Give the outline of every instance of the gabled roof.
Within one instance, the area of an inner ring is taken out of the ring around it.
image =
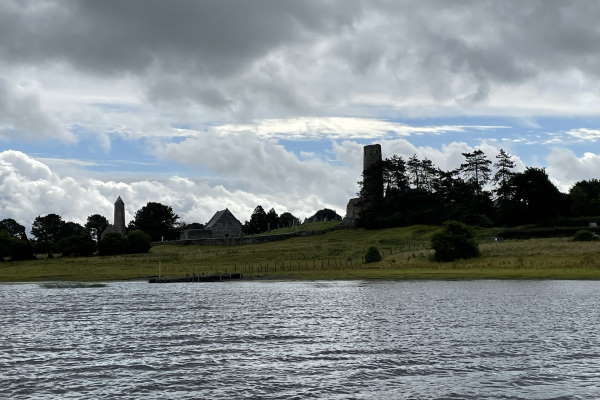
[[[211,229],[220,221],[224,218],[231,219],[235,220],[235,221],[241,225],[241,224],[233,214],[226,208],[227,209],[216,212],[205,226],[205,229]]]

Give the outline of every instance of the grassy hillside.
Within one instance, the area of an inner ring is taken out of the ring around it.
[[[55,280],[90,281],[103,280],[142,279],[160,273],[164,276],[181,276],[194,273],[243,272],[247,277],[278,279],[366,279],[371,278],[394,279],[510,278],[600,279],[600,242],[573,242],[568,239],[559,238],[496,242],[490,240],[495,233],[492,229],[477,231],[481,241],[482,258],[446,263],[430,262],[429,239],[438,228],[429,226],[413,226],[409,227],[370,231],[360,229],[335,231],[320,235],[296,238],[278,242],[230,247],[218,246],[183,246],[163,245],[154,247],[149,254],[106,257],[74,258],[60,258],[27,262],[0,264],[0,281],[32,281]],[[367,247],[375,245],[385,254],[381,263],[365,265],[361,261]]]

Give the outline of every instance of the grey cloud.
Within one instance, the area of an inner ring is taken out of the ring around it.
[[[0,78],[0,137],[17,137],[31,140],[35,138],[49,139],[57,137],[67,140],[74,140],[73,136],[61,123],[46,112],[43,108],[39,98],[35,92],[27,89],[16,88],[15,85]]]
[[[600,16],[600,7],[595,0],[572,2],[532,0],[525,2],[514,0],[433,1],[285,0],[234,1],[230,0],[191,1],[132,0],[26,1],[8,0],[0,3],[0,68],[27,66],[66,65],[89,77],[128,78],[135,82],[143,95],[140,101],[154,104],[157,109],[168,113],[193,111],[199,123],[306,115],[371,115],[375,112],[396,117],[398,109],[409,109],[418,103],[420,112],[427,114],[434,105],[468,108],[494,100],[498,92],[507,88],[526,88],[529,95],[521,103],[553,89],[537,81],[540,77],[565,82],[571,70],[582,73],[583,88],[573,81],[571,93],[575,96],[583,91],[594,95],[600,72],[600,31],[594,28]],[[372,105],[390,108],[374,112]]]

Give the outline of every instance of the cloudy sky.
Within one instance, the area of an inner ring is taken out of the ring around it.
[[[206,222],[215,211],[229,207],[243,222],[257,204],[305,217],[324,206],[343,212],[347,201],[357,190],[363,144],[382,143],[385,154],[428,157],[445,169],[458,166],[462,152],[481,147],[492,158],[501,147],[516,156],[520,166],[543,166],[563,191],[578,180],[600,176],[600,4],[596,1],[530,1],[268,0],[240,1],[86,0],[4,0],[0,2],[0,218],[12,217],[29,226],[34,217],[52,212],[82,223],[92,212],[112,216],[112,203],[119,194],[125,200],[128,218],[149,200],[170,204],[185,222]]]

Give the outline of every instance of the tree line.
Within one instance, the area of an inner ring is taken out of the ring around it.
[[[58,253],[64,256],[90,256],[98,252],[101,255],[148,252],[152,241],[169,240],[178,238],[180,226],[178,222],[179,218],[170,207],[159,203],[150,202],[135,213],[135,217],[128,225],[124,236],[112,233],[103,238],[103,233],[109,225],[107,218],[99,214],[88,215],[85,225],[70,221],[66,221],[59,215],[53,213],[36,217],[32,224],[31,232],[32,238],[27,237],[25,227],[13,219],[5,219],[0,222],[0,261],[10,256],[11,260],[23,260],[35,258],[35,254],[46,254],[51,257]]]
[[[524,171],[517,173],[514,158],[502,148],[492,161],[479,148],[471,152],[462,153],[464,159],[460,166],[453,170],[443,170],[427,158],[421,159],[414,155],[406,159],[394,154],[363,173],[363,180],[359,182],[363,208],[358,225],[371,228],[420,224],[439,224],[448,220],[460,221],[471,225],[488,226],[511,226],[540,223],[563,217],[600,216],[600,181],[596,179],[579,181],[566,193],[562,193],[551,181],[544,168],[526,167]]]
[[[89,215],[84,225],[70,221],[65,221],[60,215],[52,213],[34,218],[31,230],[31,239],[27,237],[25,227],[13,219],[0,220],[0,261],[9,258],[13,260],[33,259],[35,254],[45,254],[49,257],[59,254],[66,256],[89,256],[95,254],[106,255],[148,251],[152,242],[178,239],[183,229],[204,228],[200,223],[185,224],[170,206],[155,202],[149,202],[138,211],[126,227],[125,236],[109,233],[103,239],[103,233],[109,225],[108,219],[100,214]],[[250,219],[243,224],[243,232],[247,234],[261,233],[269,230],[301,224],[300,220],[289,212],[285,212],[280,215],[273,209],[266,213],[260,204],[255,209]]]

